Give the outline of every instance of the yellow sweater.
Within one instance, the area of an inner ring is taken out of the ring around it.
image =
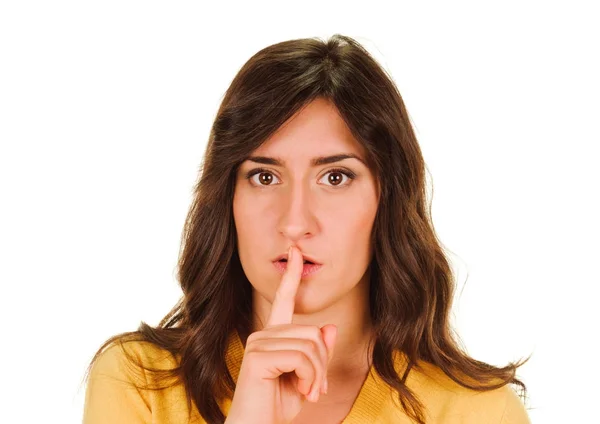
[[[135,374],[119,345],[112,345],[98,357],[90,372],[85,398],[83,424],[135,424],[139,423],[168,424],[187,424],[188,410],[183,384],[160,391],[138,390],[130,383],[135,382],[141,387],[147,382],[147,375],[141,379]],[[462,387],[449,378],[438,367],[422,362],[423,371],[412,369],[409,374],[406,383],[424,405],[428,424],[530,424],[524,405],[512,388],[508,385],[496,390],[485,392],[476,392]],[[412,424],[388,386],[372,368],[343,424],[374,423],[385,423]],[[176,359],[169,353],[148,342],[126,342],[125,347],[146,365],[162,369],[176,367]],[[226,359],[231,376],[237,381],[245,348],[236,332],[232,332]],[[190,423],[199,424],[206,423],[200,416],[194,403]],[[219,405],[226,416],[232,402],[229,398]],[[397,371],[405,364],[402,354],[396,356]]]

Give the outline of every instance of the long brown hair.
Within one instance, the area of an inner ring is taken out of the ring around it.
[[[473,359],[464,352],[449,320],[455,285],[453,274],[434,230],[426,195],[425,164],[403,101],[392,79],[368,52],[355,39],[337,34],[325,41],[315,38],[284,41],[262,49],[248,60],[234,78],[223,99],[212,127],[194,196],[183,231],[177,276],[183,292],[182,298],[155,328],[142,322],[137,331],[118,334],[107,340],[94,355],[86,374],[102,351],[115,342],[134,340],[147,341],[180,357],[178,368],[159,372],[162,381],[184,382],[189,408],[193,400],[204,420],[210,423],[222,423],[225,419],[217,401],[234,393],[235,383],[226,366],[225,357],[229,334],[234,330],[245,336],[251,332],[251,286],[242,269],[238,255],[232,205],[237,169],[242,162],[284,123],[303,107],[316,98],[325,98],[333,103],[356,139],[366,148],[368,164],[379,184],[380,200],[372,234],[373,257],[370,267],[370,310],[375,333],[373,355],[374,368],[384,381],[398,391],[399,400],[408,415],[419,423],[424,424],[423,406],[404,383],[413,365],[418,370],[418,361],[425,361],[435,365],[461,386],[481,391],[496,389],[510,383],[521,387],[521,396],[526,396],[526,387],[516,376],[516,369],[528,360],[497,367]],[[393,353],[396,349],[405,353],[409,364],[402,376],[394,370]]]

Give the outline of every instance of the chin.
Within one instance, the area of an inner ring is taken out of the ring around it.
[[[327,308],[328,304],[322,293],[317,293],[311,290],[307,291],[302,290],[299,288],[295,301],[294,314],[311,315],[319,312]]]

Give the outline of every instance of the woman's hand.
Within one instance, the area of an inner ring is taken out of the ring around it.
[[[243,359],[226,424],[288,424],[298,415],[305,401],[317,402],[321,393],[325,393],[327,367],[331,358],[337,332],[335,325],[327,325],[323,327],[292,324],[296,293],[300,283],[303,266],[303,259],[300,252],[292,247],[288,256],[288,265],[275,296],[267,323],[263,330],[252,333],[247,340]]]

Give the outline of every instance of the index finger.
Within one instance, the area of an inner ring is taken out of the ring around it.
[[[276,292],[269,317],[267,321],[266,327],[284,324],[291,324],[294,311],[296,293],[300,282],[303,268],[303,261],[302,254],[295,248],[291,246],[288,256],[288,260],[287,267],[279,286]]]

